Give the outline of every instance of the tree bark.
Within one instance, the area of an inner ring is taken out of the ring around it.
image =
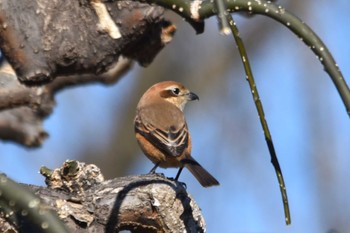
[[[163,18],[164,8],[137,2],[129,1],[102,2],[98,0],[85,1],[57,0],[48,1],[44,0],[2,0],[0,4],[0,47],[10,65],[5,64],[0,71],[0,139],[15,142],[28,147],[39,147],[48,135],[43,128],[43,121],[52,111],[55,105],[54,94],[67,87],[96,82],[107,84],[114,83],[131,68],[133,61],[137,61],[142,65],[148,65],[163,47],[170,42],[175,31],[175,26]]]
[[[118,60],[119,56],[131,58],[143,65],[149,64],[166,43],[162,34],[163,27],[170,24],[163,18],[164,8],[131,1],[119,1],[103,3],[97,0],[86,1],[82,0],[53,0],[49,1],[43,0],[3,0],[0,4],[0,46],[7,59],[15,70],[20,81],[29,84],[39,84],[46,83],[58,76],[62,76],[89,73],[98,75],[108,71],[111,65]],[[115,35],[114,30],[118,30],[119,35]]]
[[[153,174],[123,177],[105,181],[98,167],[75,161],[66,161],[61,168],[52,171],[42,167],[41,172],[46,178],[47,188],[23,185],[35,193],[50,209],[54,210],[70,231],[79,233],[94,232],[117,232],[124,230],[147,233],[152,232],[205,232],[205,223],[199,207],[187,192],[184,184],[167,178],[159,174]],[[13,225],[8,217],[1,216],[0,221],[0,230],[8,229],[12,226],[13,231],[18,233],[18,226]],[[16,210],[23,212],[21,208]],[[26,229],[20,229],[23,233]]]
[[[133,60],[121,57],[108,72],[100,75],[89,74],[65,76],[58,77],[47,84],[40,86],[28,86],[24,85],[19,82],[15,73],[7,63],[3,64],[0,73],[0,139],[7,141],[11,141],[27,147],[36,147],[41,146],[44,141],[48,136],[48,133],[43,129],[43,120],[51,114],[55,106],[55,94],[60,91],[69,87],[98,82],[108,85],[114,83],[132,67]]]

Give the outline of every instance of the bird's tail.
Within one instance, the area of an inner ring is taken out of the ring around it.
[[[208,187],[216,185],[219,185],[219,182],[207,171],[194,159],[194,158],[190,157],[182,160],[181,161],[184,165],[195,177],[203,187]]]

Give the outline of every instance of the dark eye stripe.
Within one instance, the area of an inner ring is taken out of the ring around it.
[[[160,96],[163,98],[175,97],[179,96],[179,95],[181,91],[180,89],[175,87],[176,88],[167,89],[160,92]]]

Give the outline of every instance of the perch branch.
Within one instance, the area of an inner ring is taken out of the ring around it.
[[[205,223],[200,209],[181,183],[166,178],[158,174],[123,177],[105,181],[98,167],[92,164],[86,164],[75,161],[66,161],[61,168],[52,170],[42,167],[41,172],[46,178],[48,188],[33,186],[22,186],[32,190],[50,210],[55,211],[71,232],[83,233],[92,232],[103,232],[110,233],[125,230],[133,232],[155,233],[162,232],[167,233],[194,232],[205,232]],[[0,215],[0,224],[13,220],[4,218]]]

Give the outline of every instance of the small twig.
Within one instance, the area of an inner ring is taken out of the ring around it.
[[[230,29],[229,24],[227,20],[227,16],[226,15],[228,14],[225,2],[223,1],[225,0],[215,0],[215,5],[218,12],[218,21],[219,25],[220,33],[224,35],[229,35],[230,33]]]
[[[262,0],[257,1],[237,0],[222,0],[226,5],[228,11],[232,12],[236,12],[240,11],[264,15],[273,19],[281,23],[293,32],[297,36],[308,46],[310,47],[324,66],[325,71],[329,74],[339,93],[345,106],[347,112],[350,117],[350,90],[332,55],[326,46],[313,30],[301,20],[282,7],[270,1]],[[139,0],[159,5],[171,10],[183,17],[190,23],[201,22],[205,19],[217,14],[215,4],[217,3],[213,1],[189,0],[171,0],[167,1],[161,0]],[[198,33],[201,33],[197,30]]]
[[[247,81],[248,81],[255,104],[264,133],[265,138],[270,153],[271,159],[271,163],[273,164],[279,184],[283,202],[284,207],[285,219],[287,225],[291,224],[291,219],[288,201],[286,189],[281,169],[279,164],[274,146],[267,122],[265,116],[262,104],[260,100],[259,94],[255,83],[246,51],[242,40],[239,35],[239,32],[231,15],[227,13],[227,19],[229,23],[231,30],[239,50],[240,54],[246,74]]]
[[[231,12],[242,11],[250,12],[252,14],[261,14],[269,17],[279,22],[288,28],[310,48],[315,53],[319,60],[323,65],[326,72],[328,73],[337,89],[344,104],[349,117],[350,115],[350,90],[339,68],[327,47],[311,28],[298,18],[282,7],[269,1],[262,0],[258,1],[234,0],[235,1],[225,0],[227,7]],[[210,17],[214,14],[212,10],[215,7],[211,1],[206,1],[200,6],[198,14],[202,19]]]

